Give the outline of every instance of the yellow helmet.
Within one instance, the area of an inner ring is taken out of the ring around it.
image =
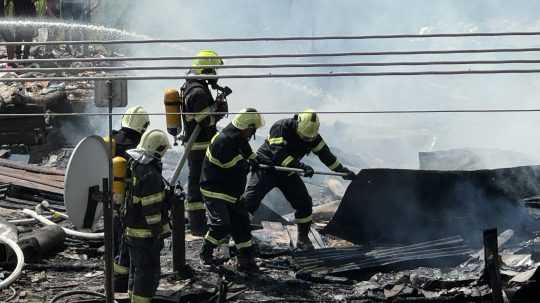
[[[232,122],[232,123],[237,129],[242,130],[246,129],[251,128],[255,130],[264,126],[265,125],[265,121],[261,114],[258,113],[256,109],[252,108],[247,108],[240,111],[240,113],[236,115]]]
[[[131,129],[141,134],[144,132],[150,123],[148,114],[147,113],[142,106],[136,106],[128,109],[122,117],[121,124],[122,127]]]
[[[206,74],[216,74],[215,68],[204,68],[204,66],[213,65],[223,65],[223,61],[215,51],[209,50],[200,50],[196,56],[197,58],[193,60],[192,65],[192,69],[197,75]]]
[[[137,148],[149,153],[160,158],[164,155],[167,150],[171,147],[166,133],[161,130],[154,129],[144,133],[139,144]]]
[[[303,140],[310,141],[314,140],[318,135],[319,131],[320,123],[318,116],[312,109],[308,109],[303,112],[297,115],[297,133]]]

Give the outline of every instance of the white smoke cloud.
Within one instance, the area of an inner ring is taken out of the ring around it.
[[[350,35],[373,34],[518,31],[538,31],[540,24],[534,13],[540,9],[540,3],[522,0],[518,5],[505,1],[431,1],[423,0],[401,1],[378,0],[354,1],[294,0],[272,1],[231,0],[227,1],[175,1],[110,0],[102,7],[115,9],[103,10],[105,19],[111,24],[123,25],[127,30],[157,38],[191,38],[320,35]],[[230,99],[230,109],[234,111],[249,106],[265,111],[298,111],[308,107],[323,111],[450,109],[539,108],[537,92],[539,85],[537,74],[523,75],[478,75],[352,78],[222,80],[221,84],[230,86],[234,92]],[[536,113],[381,115],[324,115],[322,132],[328,142],[346,152],[374,159],[370,165],[407,168],[418,168],[418,151],[471,147],[505,149],[536,155],[540,150],[536,134],[540,116]],[[425,50],[472,48],[537,47],[537,37],[486,38],[448,38],[388,40],[186,44],[179,46],[136,46],[131,49],[135,55],[159,56],[170,55],[193,55],[198,49],[211,48],[222,54],[252,54],[384,50]],[[534,54],[493,54],[462,54],[442,56],[405,56],[256,60],[231,60],[225,63],[324,62],[501,59],[518,58],[534,58]],[[181,81],[140,81],[131,83],[130,104],[142,104],[153,112],[162,112],[162,93],[166,87],[180,87]],[[281,70],[276,72],[356,71],[453,70],[509,68],[536,68],[532,65],[476,66],[451,66],[326,69],[304,68]],[[260,73],[260,70],[225,70],[221,73]],[[152,117],[153,126],[164,127],[163,117]],[[266,117],[269,124],[281,117]]]

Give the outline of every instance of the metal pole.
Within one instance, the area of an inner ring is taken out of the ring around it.
[[[483,234],[484,246],[484,250],[485,272],[487,277],[488,283],[491,288],[492,292],[492,302],[497,303],[504,303],[502,285],[499,267],[498,240],[497,231],[496,227],[492,229],[484,230]]]
[[[188,155],[191,150],[193,145],[201,130],[201,127],[198,123],[186,144],[185,145],[184,149],[184,153],[182,157],[177,165],[173,174],[170,180],[170,184],[174,186],[177,182],[180,174],[187,160]]]
[[[110,154],[109,161],[109,177],[107,182],[103,184],[103,191],[107,193],[103,202],[104,218],[104,225],[105,231],[104,235],[105,245],[105,285],[106,303],[114,303],[113,280],[113,239],[112,208],[111,202],[112,196],[112,185],[113,181],[112,160],[113,153],[112,134],[112,82],[108,80],[107,84],[109,87],[111,94],[109,98],[109,103],[108,110],[109,114],[108,118],[109,126],[109,138],[110,142],[109,147]]]
[[[289,172],[304,174],[304,170],[303,169],[293,168],[278,166],[273,166],[262,164],[258,165],[262,168],[267,169],[274,169],[278,171]],[[342,177],[344,176],[348,176],[348,173],[332,172],[314,171],[314,174],[321,175],[338,176]]]
[[[178,275],[182,276],[183,272],[186,268],[185,247],[185,210],[183,202],[173,204],[173,211],[172,215],[173,219],[172,239],[173,249],[173,269]],[[193,145],[201,130],[201,126],[198,124],[194,130],[185,146],[183,155],[176,168],[169,182],[171,186],[176,186],[180,173],[185,165],[188,156],[193,146]]]

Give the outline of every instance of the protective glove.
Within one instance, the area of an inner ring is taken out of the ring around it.
[[[346,175],[341,177],[345,180],[353,180],[356,176],[356,174],[352,171],[346,167],[343,167],[340,171],[340,172],[348,174]]]
[[[248,159],[248,162],[250,167],[250,171],[253,171],[251,172],[258,170],[260,167],[259,163],[257,159]]]
[[[155,238],[159,238],[161,235],[161,228],[160,224],[153,224],[155,225],[151,225],[150,227],[152,234],[153,237]]]
[[[240,161],[238,165],[243,174],[247,174],[246,175],[250,172],[251,166],[249,161]]]
[[[303,170],[304,172],[304,177],[306,177],[311,178],[314,174],[314,169],[310,166],[303,163],[299,163],[297,167]]]

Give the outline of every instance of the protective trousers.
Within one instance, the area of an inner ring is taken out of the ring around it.
[[[8,42],[32,42],[34,34],[34,30],[32,28],[28,28],[21,26],[16,28],[11,32],[7,32],[4,36]],[[11,45],[6,47],[7,51],[8,59],[28,59],[30,54],[30,45],[24,45],[24,51],[23,49],[23,45]]]
[[[132,303],[150,303],[158,287],[161,273],[160,268],[160,252],[163,247],[163,239],[149,238],[139,238],[127,237],[127,244],[131,258],[129,270],[129,274],[128,293],[130,294]]]
[[[245,251],[249,250],[250,252],[252,246],[249,214],[244,204],[239,201],[235,203],[233,203],[223,200],[214,198],[204,197],[205,204],[207,209],[208,225],[208,231],[205,237],[205,245],[212,247],[215,247],[223,243],[230,234],[235,242],[237,248],[241,254]]]
[[[123,225],[118,215],[117,214],[113,217],[114,231],[114,235],[113,233],[114,241],[113,249],[114,261],[113,267],[114,281],[114,292],[126,292],[128,287],[129,268],[130,264],[129,251],[124,234],[124,230]]]
[[[202,165],[205,155],[205,150],[192,150],[188,156],[188,166],[189,168],[188,183],[186,205],[186,212],[187,210],[192,235],[199,236],[203,236],[207,231],[205,211],[205,207],[202,199],[202,195],[200,189],[200,180]]]
[[[250,213],[254,213],[260,205],[263,199],[269,191],[276,187],[282,192],[291,205],[295,210],[296,223],[300,224],[312,222],[312,200],[303,181],[297,174],[291,174],[284,172],[280,172],[260,169],[252,172],[247,187],[243,197],[245,201],[247,209]]]

